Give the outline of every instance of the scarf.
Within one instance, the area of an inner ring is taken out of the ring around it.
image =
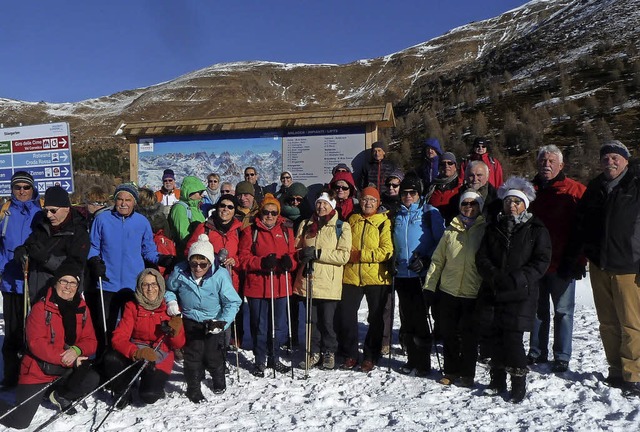
[[[328,223],[329,219],[330,221],[336,213],[335,209],[330,212],[330,213],[326,215],[321,217],[314,213],[311,219],[312,223],[306,226],[309,228],[307,229],[306,238],[313,238],[317,236],[319,230]]]
[[[460,213],[459,218],[467,230],[472,227],[475,223],[477,219],[477,216],[472,218],[473,217],[467,217],[461,214]]]
[[[354,210],[354,206],[353,199],[350,197],[342,201],[338,201],[336,205],[336,210],[338,210],[340,217],[345,222],[351,214],[352,214]]]
[[[228,232],[232,225],[233,219],[226,223],[221,220],[219,216],[216,211],[211,219],[216,230],[224,234]]]
[[[154,301],[149,300],[143,293],[141,287],[136,288],[135,297],[138,303],[142,307],[147,310],[152,311],[156,310],[161,305],[164,298],[164,292],[162,284],[159,283],[159,290],[158,295]]]
[[[71,300],[65,300],[59,297],[54,287],[50,296],[49,301],[57,305],[60,314],[62,318],[62,322],[64,331],[64,335],[65,345],[72,346],[75,344],[77,336],[76,331],[76,315],[80,313],[84,313],[85,309],[84,307],[80,308],[78,307],[81,299],[80,293],[78,290]]]

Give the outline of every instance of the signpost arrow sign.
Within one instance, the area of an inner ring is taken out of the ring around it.
[[[61,175],[66,177],[68,175],[69,171],[69,170],[66,166],[62,166],[64,167],[61,167]]]

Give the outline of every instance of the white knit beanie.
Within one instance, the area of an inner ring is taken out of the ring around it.
[[[215,260],[214,249],[213,245],[209,241],[209,237],[205,234],[200,234],[196,242],[191,245],[188,255],[188,260],[194,255],[199,255],[203,256],[208,259],[211,264],[213,264]]]
[[[324,192],[316,199],[316,203],[321,200],[324,201],[328,202],[332,208],[333,209],[337,208],[336,207],[336,201],[335,199],[331,199],[327,193],[325,192]]]

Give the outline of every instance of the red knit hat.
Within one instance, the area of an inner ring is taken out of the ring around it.
[[[374,187],[369,186],[363,189],[361,195],[362,197],[367,196],[367,195],[376,198],[379,202],[380,198],[380,194],[378,190]]]

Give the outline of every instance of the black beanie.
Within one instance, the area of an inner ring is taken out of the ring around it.
[[[45,192],[44,202],[44,206],[63,207],[71,207],[71,205],[68,192],[60,186],[56,185],[47,189]]]
[[[371,146],[371,148],[372,150],[376,148],[381,148],[385,153],[388,152],[388,145],[385,143],[381,141],[375,141]]]
[[[57,282],[61,277],[66,276],[72,276],[79,281],[83,273],[83,267],[73,259],[65,259],[56,270],[54,274],[55,279],[54,282]]]
[[[234,195],[228,194],[222,194],[219,199],[215,205],[216,209],[220,206],[222,201],[225,200],[231,201],[236,208],[239,206],[238,200],[237,199]]]
[[[12,175],[11,180],[11,184],[12,188],[16,183],[25,183],[29,185],[33,188],[34,186],[34,180],[32,176],[28,172],[24,171],[17,171]]]
[[[409,174],[400,182],[400,193],[404,190],[416,190],[420,196],[423,194],[423,187],[421,179],[417,175],[413,174]]]

